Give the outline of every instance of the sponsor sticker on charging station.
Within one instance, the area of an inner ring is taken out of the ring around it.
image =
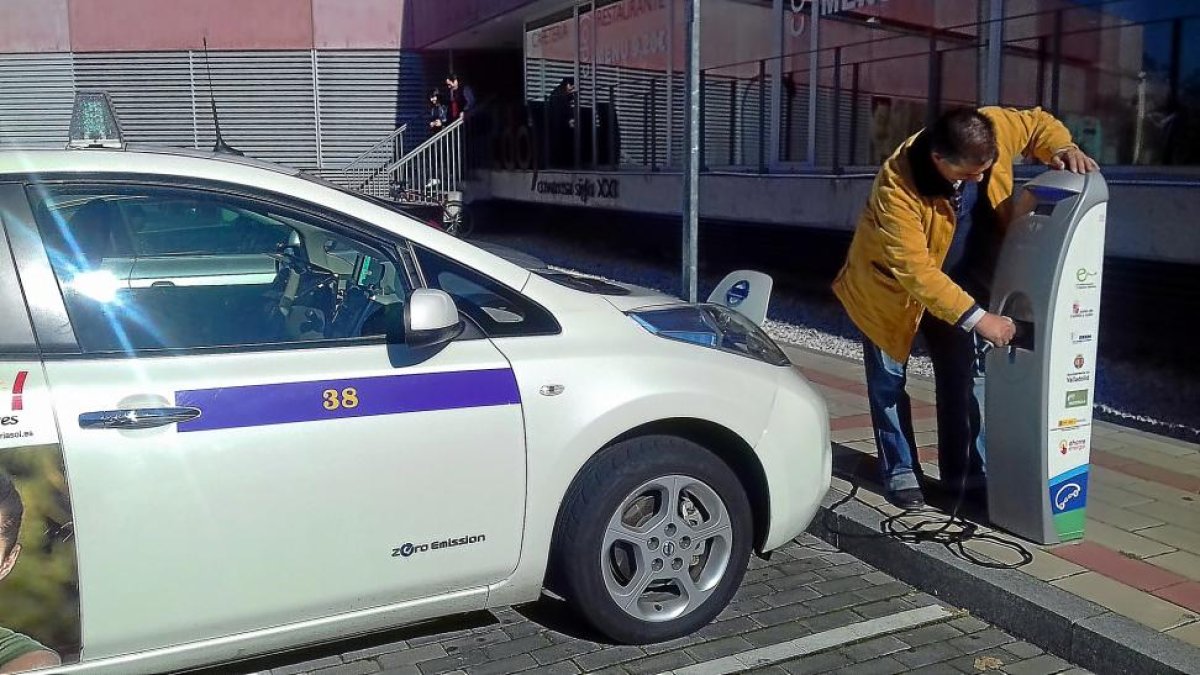
[[[1071,278],[1064,280],[1055,299],[1054,327],[1050,345],[1049,380],[1050,428],[1045,431],[1048,435],[1047,484],[1049,503],[1055,529],[1063,541],[1083,536],[1087,492],[1097,345],[1105,228],[1105,205],[1101,204],[1093,207],[1081,217],[1065,258],[1063,273]]]

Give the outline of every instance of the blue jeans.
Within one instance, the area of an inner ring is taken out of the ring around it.
[[[927,315],[920,328],[928,345],[935,373],[938,432],[938,460],[942,483],[956,491],[963,485],[968,489],[983,487],[985,474],[983,341],[977,336]],[[907,363],[897,362],[864,337],[864,356],[869,401],[883,483],[889,493],[919,487],[918,479],[921,473],[912,426],[910,398],[905,390]]]

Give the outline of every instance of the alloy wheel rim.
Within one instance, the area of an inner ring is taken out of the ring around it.
[[[629,493],[611,516],[605,531],[600,563],[606,589],[613,602],[629,615],[647,622],[669,621],[685,616],[704,604],[719,585],[729,566],[733,544],[732,524],[726,504],[713,489],[701,480],[683,475],[669,475],[647,481]]]

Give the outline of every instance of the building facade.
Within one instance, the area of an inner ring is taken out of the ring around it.
[[[327,174],[336,173],[403,124],[409,147],[425,137],[428,91],[456,69],[486,103],[472,151],[476,172],[467,196],[677,214],[683,140],[686,0],[0,0],[0,145],[62,144],[73,95],[79,89],[103,89],[113,95],[129,140],[204,148],[213,144],[212,105],[216,102],[225,139],[248,154]],[[1043,106],[1064,121],[1083,148],[1101,162],[1115,191],[1111,250],[1130,257],[1200,262],[1200,239],[1189,216],[1200,204],[1200,80],[1200,0],[701,0],[702,214],[710,218],[850,229],[878,162],[935,114],[953,105]],[[1138,229],[1120,227],[1124,208]]]

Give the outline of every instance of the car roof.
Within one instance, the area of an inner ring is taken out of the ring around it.
[[[420,245],[429,247],[477,269],[486,270],[489,275],[515,289],[521,289],[530,274],[528,270],[433,228],[417,223],[412,217],[366,199],[362,196],[295,169],[243,156],[177,148],[132,145],[124,149],[91,148],[83,149],[0,149],[0,180],[7,175],[52,174],[130,174],[179,177],[232,184],[305,199],[395,232]],[[498,267],[495,261],[502,261],[505,265]]]
[[[120,170],[127,172],[131,170],[156,173],[154,159],[184,158],[213,161],[256,168],[291,176],[299,175],[301,170],[250,157],[199,149],[141,144],[129,144],[124,148],[116,149],[102,148],[70,149],[39,147],[0,146],[0,173],[41,173],[55,171],[105,171],[104,165],[115,157],[127,166]],[[63,167],[63,163],[89,165],[88,168]],[[168,165],[164,162],[158,165],[164,167]],[[175,171],[160,171],[167,174]],[[136,168],[128,163],[138,164]]]

